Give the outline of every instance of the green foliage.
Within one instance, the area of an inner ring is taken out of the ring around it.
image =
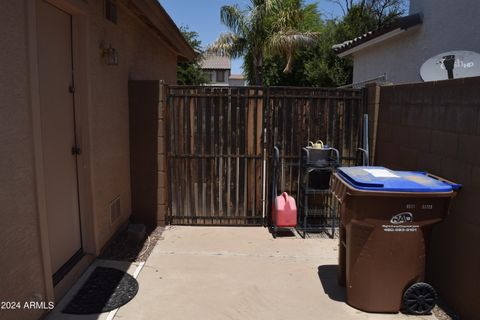
[[[290,73],[282,73],[282,67],[286,62],[283,56],[273,53],[265,55],[262,73],[265,85],[326,87],[346,85],[352,82],[353,64],[350,58],[338,58],[332,50],[332,46],[354,38],[362,34],[387,24],[403,13],[405,0],[348,0],[349,4],[344,16],[336,20],[322,21],[319,14],[314,17],[302,20],[299,29],[315,30],[321,34],[317,39],[315,46],[304,48],[295,52],[293,65]],[[249,80],[253,79],[248,56],[245,59],[244,70]]]
[[[250,4],[245,8],[241,8],[237,5],[225,6],[221,8],[220,17],[223,24],[229,28],[230,32],[222,34],[208,49],[212,52],[223,55],[227,55],[233,58],[244,57],[244,70],[250,83],[259,85],[263,84],[263,78],[265,58],[269,56],[277,56],[282,58],[284,68],[283,72],[288,73],[292,70],[295,54],[299,49],[306,47],[315,43],[317,35],[314,29],[308,28],[308,20],[317,18],[316,5],[305,6],[303,0],[250,0]]]
[[[182,34],[187,41],[198,54],[194,61],[188,62],[184,62],[178,63],[177,68],[177,83],[181,85],[199,85],[204,84],[209,82],[209,80],[201,68],[201,60],[203,59],[203,55],[201,46],[201,42],[198,38],[198,33],[194,31],[189,30],[188,27],[181,27],[180,30]]]
[[[319,28],[321,35],[316,42],[315,46],[301,50],[296,53],[294,66],[291,73],[287,74],[282,73],[279,69],[278,63],[282,58],[276,55],[272,55],[266,58],[266,62],[264,66],[264,74],[265,84],[271,85],[290,86],[329,87],[342,85],[350,82],[352,75],[352,62],[348,59],[342,59],[337,57],[332,50],[332,46],[337,43],[343,41],[346,31],[340,27],[340,23],[336,21],[332,21],[324,22],[319,19],[317,28]]]
[[[230,32],[221,35],[208,49],[218,54],[228,55],[233,58],[244,57],[243,67],[245,76],[250,84],[292,86],[341,86],[352,82],[353,64],[350,59],[337,57],[332,49],[333,45],[354,38],[391,22],[406,11],[407,0],[329,0],[340,5],[344,13],[343,17],[332,20],[323,20],[317,10],[317,4],[306,5],[304,0],[250,0],[250,4],[245,9],[235,5],[221,7],[221,22],[229,28]]]

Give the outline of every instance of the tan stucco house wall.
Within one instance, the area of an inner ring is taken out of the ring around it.
[[[10,0],[2,2],[0,13],[0,89],[0,252],[1,256],[0,301],[57,301],[65,291],[131,215],[129,141],[128,80],[163,80],[167,83],[175,84],[177,59],[191,59],[194,54],[164,10],[155,0],[143,0],[117,1],[117,24],[105,19],[104,1],[64,0],[47,0],[48,3],[72,16],[72,41],[76,137],[81,150],[77,167],[83,251],[86,255],[58,285],[53,286],[48,235],[43,166],[39,95],[38,44],[36,19],[39,0]],[[0,310],[0,319],[39,319],[45,310]],[[102,54],[101,46],[113,46],[118,52],[118,65],[107,65]],[[120,216],[111,222],[110,202],[120,196]]]

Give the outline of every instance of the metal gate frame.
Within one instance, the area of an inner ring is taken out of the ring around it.
[[[167,223],[181,225],[233,225],[252,226],[268,224],[271,188],[270,183],[270,168],[273,146],[280,146],[280,157],[282,166],[280,184],[282,188],[295,196],[297,170],[294,164],[299,161],[299,151],[309,140],[324,137],[325,142],[339,148],[344,166],[353,164],[357,150],[361,145],[363,115],[366,111],[366,91],[357,89],[269,87],[166,86],[166,116],[168,179],[168,207]],[[315,125],[315,121],[322,121],[326,126]],[[285,164],[293,164],[290,169]],[[286,121],[291,120],[291,127]]]
[[[169,201],[168,224],[203,225],[262,225],[264,221],[263,208],[264,190],[264,147],[263,143],[264,113],[263,107],[265,102],[264,88],[257,87],[168,86],[167,91],[167,107],[166,118],[168,138],[167,148],[169,191]]]

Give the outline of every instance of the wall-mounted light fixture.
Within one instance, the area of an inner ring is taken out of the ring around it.
[[[101,56],[104,60],[106,64],[111,66],[116,65],[114,66],[118,65],[118,50],[115,48],[110,44],[107,46],[103,41],[100,45]]]

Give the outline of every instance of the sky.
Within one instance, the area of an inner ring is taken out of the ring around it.
[[[249,0],[158,0],[169,14],[178,27],[183,26],[187,26],[190,30],[198,33],[203,46],[206,46],[214,41],[218,37],[220,33],[229,31],[226,27],[221,24],[220,19],[220,8],[225,5],[237,4],[243,6],[249,3]],[[305,3],[312,3],[317,2],[320,13],[327,19],[337,16],[341,14],[341,10],[338,5],[333,3],[328,0],[306,0]],[[242,59],[232,60],[232,74],[238,74],[242,73]]]

